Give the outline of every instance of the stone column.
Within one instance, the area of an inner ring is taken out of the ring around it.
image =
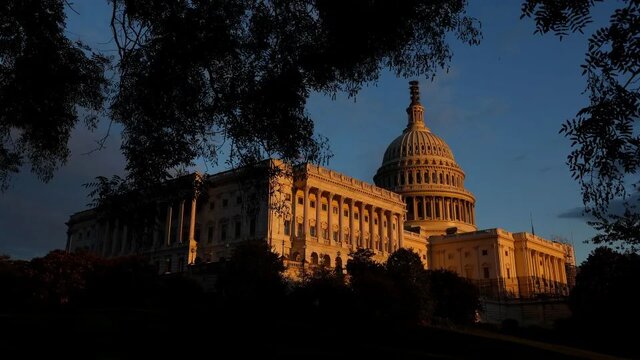
[[[178,242],[178,243],[182,244],[184,239],[183,238],[183,232],[184,222],[183,224],[184,218],[184,206],[185,202],[186,201],[182,200],[180,202],[179,209],[178,230],[177,238]]]
[[[443,209],[444,207],[443,216],[443,220],[449,220],[449,213],[448,202],[448,198],[444,197],[443,198]]]
[[[366,247],[370,249],[374,249],[374,224],[375,206],[371,205],[369,209],[369,242]]]
[[[380,208],[379,210],[378,219],[378,234],[379,242],[376,250],[383,251],[384,247],[384,232],[383,221],[384,209]]]
[[[389,253],[393,252],[394,251],[393,240],[393,228],[392,224],[393,220],[393,215],[391,211],[390,211],[386,214],[387,216],[387,223],[388,243],[388,249]]]
[[[562,277],[562,280],[564,284],[568,284],[566,273],[566,271],[564,259],[560,259],[559,262],[560,262],[559,264]]]
[[[428,219],[427,214],[427,198],[426,196],[422,196],[423,214],[423,218],[424,220]]]
[[[195,240],[195,233],[196,211],[196,201],[197,195],[194,193],[191,203],[189,223],[188,244],[189,242],[188,265],[194,264],[196,259],[197,253],[197,244]]]
[[[338,218],[339,224],[338,241],[342,243],[343,241],[343,233],[344,229],[343,222],[343,212],[344,198],[341,194],[339,200],[339,204]]]
[[[455,220],[455,214],[453,206],[453,198],[449,198],[449,220]]]
[[[328,204],[327,209],[327,215],[328,239],[330,244],[335,244],[335,240],[333,238],[333,223],[332,219],[333,215],[333,208],[332,203],[333,195],[330,191],[327,194],[327,200]]]
[[[431,196],[433,197],[430,197],[430,201],[431,215],[431,220],[436,219],[435,208],[435,197]]]
[[[294,187],[292,187],[292,195],[291,212],[291,216],[290,235],[291,245],[293,245],[293,240],[295,239],[296,235],[301,235],[296,233],[297,231],[297,217],[296,213],[297,203],[297,189]]]
[[[322,190],[319,188],[317,188],[316,197],[316,237],[317,241],[320,241],[322,237],[321,215],[322,195]]]
[[[471,214],[472,224],[475,224],[476,222],[475,213],[475,209],[473,205],[471,208]]]
[[[403,215],[399,213],[397,215],[397,223],[396,223],[398,235],[398,247],[400,248],[404,247],[403,232],[403,226],[404,228],[403,219]]]
[[[465,222],[470,223],[469,208],[469,202],[465,201]]]
[[[456,200],[455,198],[451,198],[451,218],[453,221],[457,221],[456,204]]]
[[[165,227],[166,231],[165,236],[166,237],[165,242],[166,245],[170,245],[171,241],[172,213],[172,205],[167,206],[167,214]]]
[[[350,244],[352,249],[355,251],[356,247],[355,248],[354,233],[354,212],[353,214],[354,206],[354,199],[348,199],[350,200],[348,205],[349,211],[349,236],[348,240]]]
[[[309,186],[305,186],[304,191],[304,198],[303,219],[303,235],[306,240],[307,235],[308,237],[309,231],[309,220],[308,216],[309,210]]]
[[[364,232],[365,234],[364,227],[364,218],[365,214],[364,213],[365,206],[363,202],[360,202],[359,211],[359,239],[360,237],[358,246],[365,248],[364,247]]]
[[[412,197],[413,205],[412,203],[413,209],[413,219],[411,220],[418,220],[418,211],[417,200],[416,196],[414,196]]]

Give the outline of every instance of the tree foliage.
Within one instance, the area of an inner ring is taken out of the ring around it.
[[[79,108],[84,108],[86,126],[93,127],[97,122],[96,114],[102,110],[108,84],[105,73],[109,58],[93,52],[84,43],[71,41],[65,34],[66,18],[64,0],[8,0],[0,2],[0,190],[6,189],[11,175],[19,172],[22,165],[29,165],[32,171],[41,179],[47,181],[53,176],[53,172],[69,158],[68,142],[71,131],[81,119]]]
[[[580,184],[586,211],[597,218],[590,224],[602,232],[592,240],[596,243],[616,243],[621,246],[636,250],[640,244],[640,214],[637,207],[640,200],[638,173],[640,169],[640,127],[638,123],[640,112],[640,88],[638,84],[640,72],[640,2],[633,0],[620,1],[620,7],[613,12],[607,25],[596,30],[588,39],[588,48],[582,70],[586,80],[585,92],[589,97],[589,105],[579,110],[574,118],[566,121],[559,131],[571,140],[573,149],[567,159],[572,175]],[[527,0],[522,7],[522,17],[534,17],[537,33],[554,33],[562,38],[572,32],[581,32],[592,20],[591,13],[598,0],[563,1],[559,0]],[[622,203],[622,210],[616,209],[618,202]]]
[[[109,120],[122,126],[124,152],[130,179],[139,184],[171,178],[174,170],[189,167],[197,156],[215,163],[224,144],[230,144],[229,161],[233,164],[246,164],[269,157],[278,157],[291,162],[320,162],[327,157],[326,140],[314,136],[313,123],[305,107],[311,92],[334,95],[343,91],[353,96],[364,84],[375,82],[384,68],[403,76],[432,76],[438,68],[446,68],[452,54],[447,41],[453,37],[470,44],[476,44],[480,38],[478,22],[465,15],[466,1],[411,0],[399,5],[392,1],[364,1],[340,2],[321,0],[268,1],[225,0],[175,1],[139,0],[107,0],[112,6],[111,28],[118,56],[113,64],[114,82],[107,93],[104,73],[107,58],[90,54],[84,45],[74,44],[65,36],[64,0],[31,1],[9,0],[0,5],[0,137],[0,170],[4,180],[9,172],[17,172],[26,156],[42,179],[49,179],[53,169],[68,157],[68,134],[77,122],[77,105],[96,111],[107,105]]]
[[[429,270],[429,280],[431,287],[431,293],[435,301],[433,314],[436,318],[449,320],[455,323],[462,324],[473,324],[476,320],[477,314],[481,307],[479,300],[479,292],[476,286],[466,279],[459,276],[453,272],[445,270]]]
[[[571,291],[569,302],[572,312],[572,321],[575,329],[585,340],[605,344],[610,348],[616,348],[620,351],[632,351],[637,354],[637,346],[633,345],[636,338],[633,333],[626,330],[640,321],[640,316],[637,310],[637,295],[631,289],[640,275],[640,255],[633,253],[621,253],[606,247],[598,247],[592,251],[586,260],[580,267],[576,280],[576,285]]]
[[[221,264],[222,268],[217,283],[218,291],[233,302],[252,303],[259,303],[265,306],[273,301],[284,296],[285,284],[282,275],[284,268],[283,262],[276,253],[272,252],[267,243],[263,241],[248,241],[237,245],[231,258]]]

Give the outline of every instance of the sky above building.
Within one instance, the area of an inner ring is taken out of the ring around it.
[[[439,71],[434,79],[419,78],[426,125],[449,144],[457,161],[466,173],[465,187],[476,195],[476,221],[480,229],[499,227],[514,232],[535,230],[535,234],[547,238],[561,238],[574,244],[578,261],[583,261],[594,246],[583,242],[596,234],[582,214],[582,203],[578,185],[571,177],[565,162],[571,143],[557,132],[563,121],[572,117],[589,101],[583,93],[585,82],[579,65],[583,63],[589,34],[610,15],[610,3],[596,8],[595,22],[585,34],[575,34],[561,40],[551,35],[534,35],[534,22],[529,19],[520,19],[520,1],[470,1],[468,14],[479,19],[482,25],[483,39],[480,45],[471,47],[451,39],[453,58],[448,72]],[[66,222],[72,213],[85,209],[90,200],[84,185],[99,175],[124,175],[124,159],[119,150],[120,140],[117,127],[111,131],[104,150],[93,152],[97,140],[104,136],[108,123],[104,121],[95,132],[90,132],[81,126],[74,130],[70,143],[72,156],[49,183],[41,183],[27,169],[13,178],[11,188],[0,196],[0,252],[19,258],[42,256],[52,249],[64,248],[66,240]],[[377,83],[368,85],[353,99],[341,93],[335,98],[313,93],[308,103],[308,111],[315,122],[316,132],[328,138],[333,155],[327,167],[371,183],[386,148],[403,130],[407,122],[406,108],[409,101],[408,80],[385,72]],[[109,28],[109,8],[106,0],[78,1],[73,7],[79,14],[69,12],[68,35],[73,39],[78,39],[115,56]],[[210,173],[223,170],[224,166],[206,168],[199,164],[199,168]]]

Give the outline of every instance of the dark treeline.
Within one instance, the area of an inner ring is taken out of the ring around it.
[[[215,264],[200,264],[181,274],[161,275],[142,258],[103,259],[87,253],[50,252],[47,256],[27,261],[0,258],[0,334],[9,346],[24,352],[74,354],[101,357],[163,356],[191,348],[219,353],[259,353],[283,355],[310,350],[351,355],[406,354],[456,354],[462,358],[475,356],[477,351],[491,353],[496,345],[508,354],[529,358],[549,355],[533,352],[523,355],[522,349],[458,334],[442,332],[442,328],[474,326],[480,306],[477,289],[471,283],[451,272],[425,270],[417,254],[405,249],[398,250],[384,263],[375,263],[369,250],[359,250],[351,254],[345,269],[306,268],[302,281],[292,281],[285,277],[283,261],[262,242],[250,242],[238,246],[231,259]],[[640,321],[635,305],[634,286],[640,274],[640,255],[619,253],[607,248],[597,248],[582,265],[569,300],[573,317],[557,323],[555,329],[519,328],[507,320],[499,330],[514,335],[627,356],[637,354],[632,341],[635,333],[627,329]],[[214,292],[204,292],[202,286],[212,277],[216,279]],[[455,345],[461,340],[476,345],[467,347]],[[36,338],[40,346],[30,346]]]
[[[352,254],[346,266],[348,277],[343,269],[307,268],[302,281],[292,281],[285,277],[282,260],[262,242],[238,245],[233,257],[224,262],[196,267],[184,274],[160,275],[141,258],[104,259],[85,253],[50,252],[47,256],[29,261],[20,261],[4,258],[0,260],[0,315],[12,345],[23,346],[35,336],[51,346],[27,348],[34,351],[57,348],[58,344],[72,339],[75,345],[101,355],[118,354],[129,348],[163,352],[158,348],[145,346],[166,337],[173,343],[206,343],[214,340],[220,351],[255,351],[258,346],[278,352],[293,346],[306,346],[308,336],[333,341],[347,351],[354,341],[367,345],[369,349],[405,338],[423,324],[472,324],[479,309],[478,293],[473,285],[452,273],[425,270],[417,254],[405,249],[398,250],[383,264],[374,262],[370,250],[360,250]],[[217,277],[215,292],[204,292],[200,286],[203,273]],[[241,337],[255,346],[237,349],[233,344]]]

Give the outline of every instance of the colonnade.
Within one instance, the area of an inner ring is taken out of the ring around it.
[[[564,261],[562,258],[555,257],[545,253],[527,248],[527,251],[525,251],[528,274],[531,278],[542,279],[555,283],[567,284],[567,279]],[[540,284],[541,289],[544,285]],[[534,287],[533,292],[537,289]],[[547,284],[548,288],[551,285]]]
[[[196,205],[196,197],[194,196],[191,200],[188,217],[185,217],[186,205],[186,200],[182,200],[178,203],[177,212],[177,233],[174,240],[172,238],[174,219],[174,205],[176,204],[171,203],[166,206],[166,220],[164,226],[164,238],[160,239],[156,224],[158,223],[157,218],[154,221],[152,234],[153,238],[153,249],[163,245],[168,246],[175,242],[179,244],[188,243],[191,247],[195,241]],[[129,232],[129,228],[126,222],[117,217],[115,220],[108,221],[104,227],[103,244],[101,251],[103,256],[109,256],[124,255],[132,251],[134,239]],[[195,262],[195,252],[189,251],[189,263]],[[184,235],[185,221],[188,226],[187,239]]]
[[[459,221],[471,224],[475,224],[475,212],[473,203],[469,201],[453,197],[439,196],[414,196],[406,198],[408,213],[408,220],[436,220]]]
[[[304,239],[321,242],[326,244],[352,248],[354,250],[358,248],[365,248],[390,253],[403,246],[403,214],[376,205],[363,200],[322,189],[318,187],[306,186],[300,189],[293,188],[292,195],[292,218],[296,225],[292,227],[291,235],[292,243],[296,239]],[[302,190],[302,214],[298,213],[298,190]],[[310,205],[313,198],[315,198],[315,213]],[[326,222],[321,214],[326,211]],[[324,200],[328,206],[323,209]],[[302,221],[302,226],[297,225]]]

